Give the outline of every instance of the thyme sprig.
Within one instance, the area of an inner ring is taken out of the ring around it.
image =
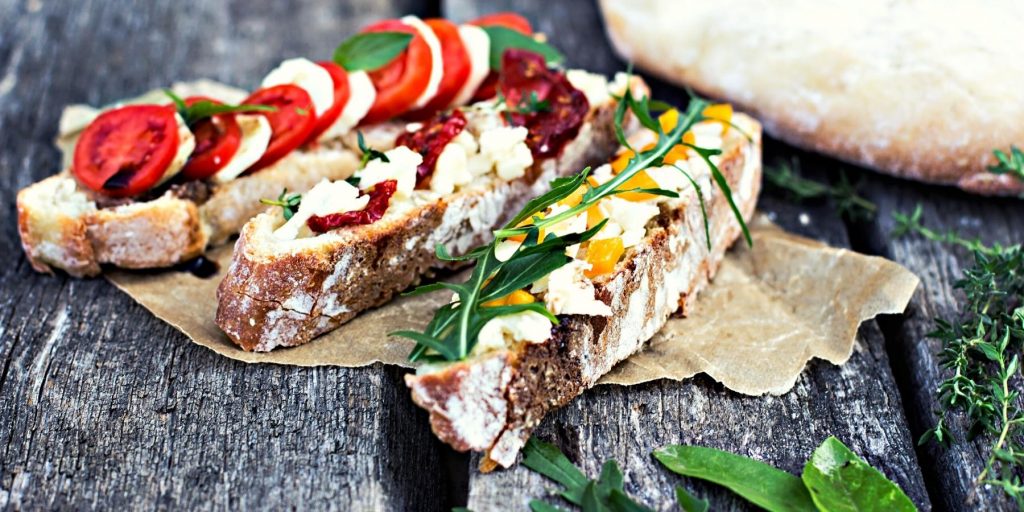
[[[582,233],[559,236],[551,234],[540,240],[540,231],[584,212],[604,198],[622,193],[639,191],[677,198],[677,193],[668,190],[623,188],[624,184],[642,170],[662,164],[664,158],[675,145],[683,143],[683,134],[705,118],[702,113],[710,103],[694,96],[674,128],[666,133],[651,112],[651,102],[645,97],[635,99],[628,90],[621,100],[615,118],[616,131],[624,142],[623,126],[628,108],[642,125],[657,134],[659,140],[650,149],[636,153],[624,169],[604,184],[593,186],[587,182],[589,167],[575,176],[553,179],[550,191],[529,201],[503,228],[494,231],[494,241],[458,257],[451,256],[441,244],[436,247],[436,256],[443,261],[475,261],[476,265],[469,279],[463,283],[435,283],[417,288],[410,294],[417,294],[444,289],[455,292],[456,300],[441,307],[423,331],[399,331],[391,334],[409,338],[418,343],[409,356],[411,361],[454,361],[464,359],[476,345],[479,332],[488,321],[496,317],[529,311],[540,313],[557,325],[558,319],[539,302],[484,308],[485,303],[505,296],[529,285],[572,261],[565,253],[566,248],[587,241],[599,232],[606,220]],[[710,158],[721,151],[685,144],[706,161],[713,176],[740,224],[747,243],[752,244],[748,228],[732,197],[728,182]],[[577,190],[585,185],[586,191],[578,204],[556,214],[544,217],[540,214]],[[496,247],[505,239],[524,236],[521,247],[504,262],[496,258]]]
[[[993,153],[997,160],[997,165],[988,167],[988,171],[996,175],[1008,174],[1016,178],[1017,180],[1024,181],[1024,151],[1014,145],[1011,145],[1009,154],[999,149],[994,150]]]
[[[769,184],[786,192],[792,200],[799,202],[817,199],[831,198],[839,215],[850,220],[871,220],[877,212],[877,205],[859,195],[857,184],[850,181],[845,171],[841,171],[839,182],[834,185],[830,185],[802,177],[799,160],[794,157],[788,160],[778,160],[774,164],[765,168],[764,173]]]
[[[983,438],[989,445],[985,466],[976,479],[976,485],[991,485],[1001,489],[1024,509],[1024,484],[1019,476],[1024,464],[1024,412],[1018,406],[1021,373],[1019,355],[1024,345],[1024,309],[1020,300],[1024,293],[1024,252],[1020,246],[985,245],[978,239],[967,239],[954,231],[936,232],[921,223],[922,209],[919,204],[912,214],[894,214],[898,224],[894,234],[916,233],[930,240],[964,247],[973,251],[975,262],[954,286],[964,294],[964,303],[957,319],[936,319],[936,329],[928,336],[941,342],[939,363],[950,375],[938,385],[938,420],[935,426],[923,434],[918,443],[923,444],[933,440],[946,446],[956,441],[948,425],[954,413],[963,413],[969,421],[968,439]]]
[[[286,221],[291,219],[301,205],[302,195],[297,193],[289,195],[286,187],[276,199],[271,199],[261,198],[260,202],[265,205],[282,207],[283,212],[283,216]]]

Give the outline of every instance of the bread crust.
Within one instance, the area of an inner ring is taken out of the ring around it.
[[[610,317],[575,315],[564,316],[548,341],[536,344],[526,343],[504,350],[495,351],[428,373],[405,376],[415,402],[429,412],[433,433],[456,449],[488,452],[480,467],[485,471],[497,465],[507,467],[514,463],[519,450],[547,412],[563,405],[593,385],[616,364],[639,351],[675,311],[688,312],[698,294],[716,273],[727,248],[740,236],[740,227],[719,189],[706,200],[713,246],[710,252],[704,242],[703,217],[695,194],[679,207],[664,209],[642,243],[630,250],[613,273],[595,282],[596,297],[613,309]],[[760,187],[760,127],[751,119],[739,114],[738,121],[754,136],[751,145],[734,133],[727,143],[720,168],[728,179],[744,218],[752,217]]]
[[[853,2],[806,0],[701,2],[693,0],[600,0],[610,39],[620,55],[662,78],[730,102],[762,120],[768,133],[789,143],[896,176],[955,186],[978,194],[1005,195],[1024,193],[1024,183],[1007,176],[991,176],[986,167],[996,163],[991,151],[1024,142],[1024,88],[1024,65],[1017,33],[1024,20],[1024,6],[1014,2],[990,2],[983,6],[949,3],[867,1]]]
[[[585,165],[604,162],[618,146],[614,132],[614,103],[610,103],[592,110],[576,138],[567,144],[558,158],[539,161],[523,178],[507,182],[496,180],[486,188],[473,187],[399,213],[390,212],[376,223],[339,230],[308,239],[287,242],[286,249],[271,234],[279,221],[279,213],[259,215],[243,228],[234,253],[230,269],[218,289],[217,323],[230,339],[247,351],[264,351],[303,344],[351,319],[359,312],[384,303],[419,280],[424,273],[439,264],[433,248],[442,243],[455,255],[489,240],[491,230],[507,220],[531,198],[543,192],[552,178],[581,170]]]
[[[161,268],[173,266],[201,255],[207,246],[222,243],[239,231],[247,220],[266,209],[258,200],[277,196],[283,189],[306,190],[324,178],[334,180],[349,177],[357,168],[359,160],[355,153],[337,146],[295,152],[265,170],[221,184],[212,184],[209,196],[199,201],[179,197],[171,190],[149,201],[136,201],[103,209],[65,172],[45,179],[21,190],[17,197],[19,231],[23,247],[33,269],[51,274],[56,267],[75,277],[98,276],[104,263],[130,269]]]

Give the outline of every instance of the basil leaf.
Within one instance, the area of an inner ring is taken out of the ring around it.
[[[192,125],[203,119],[219,114],[230,113],[261,112],[269,112],[276,111],[275,107],[267,105],[258,105],[242,104],[236,105],[218,104],[205,100],[201,100],[185,108],[186,115],[185,117],[187,124]]]
[[[820,510],[893,511],[917,511],[916,507],[909,498],[897,485],[886,478],[883,474],[859,457],[835,437],[828,437],[814,452],[804,468],[802,478],[814,502]]]
[[[675,489],[676,498],[681,510],[685,512],[707,512],[709,508],[709,504],[708,500],[698,498],[681,486],[677,486]]]
[[[490,50],[489,61],[491,69],[500,71],[502,63],[502,57],[507,49],[521,49],[539,54],[550,64],[557,64],[563,61],[564,57],[558,50],[547,44],[539,41],[530,36],[508,28],[499,26],[487,26],[482,28],[487,34],[490,40]]]
[[[653,453],[654,457],[671,471],[682,475],[706,480],[726,487],[750,502],[771,512],[807,511],[814,512],[818,510],[800,478],[761,462],[742,456],[711,448],[692,446],[669,445],[658,449]]]
[[[333,58],[334,61],[348,71],[372,71],[385,66],[397,57],[400,53],[406,49],[413,38],[413,34],[404,32],[368,32],[355,35],[340,44],[335,51]]]

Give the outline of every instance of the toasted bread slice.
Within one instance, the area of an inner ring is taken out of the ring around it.
[[[237,243],[231,267],[218,290],[217,324],[233,341],[247,351],[264,351],[303,344],[323,333],[333,330],[364,310],[384,303],[419,280],[428,270],[439,265],[434,246],[444,244],[452,254],[460,254],[490,239],[492,230],[502,224],[533,197],[545,191],[551,178],[577,172],[587,165],[604,163],[618,146],[614,129],[615,102],[605,92],[600,104],[591,100],[591,110],[576,137],[565,146],[558,157],[535,162],[523,177],[508,181],[496,179],[468,186],[447,196],[427,197],[409,208],[390,208],[382,219],[372,224],[341,229],[312,237],[283,241],[274,237],[274,230],[283,223],[280,213],[270,212],[256,217],[244,228]],[[637,79],[631,87],[645,87]]]
[[[225,183],[197,182],[173,186],[154,198],[116,201],[102,198],[77,184],[67,170],[22,189],[17,196],[18,222],[23,247],[34,270],[51,273],[57,267],[76,277],[99,275],[103,263],[133,269],[169,267],[201,255],[208,245],[222,243],[238,232],[247,220],[265,209],[258,200],[278,196],[282,190],[304,191],[323,179],[345,179],[358,168],[359,156],[338,141],[294,152],[270,167]],[[78,105],[67,108],[62,117],[57,145],[64,151],[64,165],[67,169],[77,135],[101,110]],[[183,96],[198,94],[236,104],[246,93],[214,82],[200,81],[174,85],[174,91]],[[156,91],[122,103],[142,103],[167,101],[163,93]]]
[[[563,315],[547,341],[540,343],[520,343],[479,354],[465,361],[439,366],[424,366],[417,375],[405,376],[414,401],[429,412],[434,434],[459,451],[474,450],[488,453],[480,468],[512,465],[525,441],[547,412],[561,406],[591,387],[616,364],[640,350],[677,310],[685,315],[704,286],[712,279],[728,247],[740,236],[741,229],[720,189],[713,186],[707,170],[694,177],[704,192],[711,239],[711,251],[707,248],[700,202],[692,187],[671,208],[663,204],[661,213],[648,223],[646,237],[619,261],[614,272],[594,279],[597,299],[611,307],[611,316]],[[736,114],[732,121],[751,137],[750,141],[737,130],[730,130],[724,141],[719,168],[728,180],[738,206],[746,219],[753,214],[760,186],[761,163],[760,126],[750,117]]]

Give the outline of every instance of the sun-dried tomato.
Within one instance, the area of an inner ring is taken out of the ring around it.
[[[424,122],[421,128],[413,132],[402,133],[396,140],[396,145],[406,146],[422,155],[424,159],[417,169],[417,185],[422,185],[427,178],[432,175],[438,158],[446,145],[465,129],[467,121],[463,113],[459,110],[439,113]]]
[[[307,220],[307,224],[311,230],[317,233],[322,233],[345,226],[371,224],[382,218],[389,205],[390,199],[396,191],[397,185],[397,180],[388,180],[376,184],[369,192],[369,201],[363,210],[337,213],[321,216],[314,215]]]
[[[503,55],[499,83],[499,89],[504,96],[509,109],[506,119],[514,126],[525,126],[529,132],[526,142],[535,158],[543,158],[557,155],[568,141],[577,135],[589,111],[590,106],[584,94],[572,86],[564,73],[547,67],[545,60],[541,55],[520,49],[508,49]]]

